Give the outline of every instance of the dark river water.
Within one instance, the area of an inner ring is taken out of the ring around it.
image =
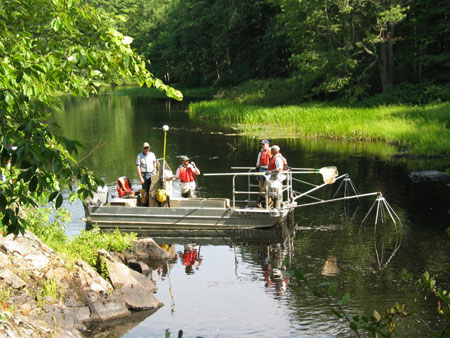
[[[401,224],[395,225],[386,218],[386,222],[377,224],[375,232],[373,209],[367,221],[361,223],[375,200],[373,196],[354,202],[325,204],[296,209],[291,224],[268,231],[245,231],[199,238],[186,233],[177,236],[155,237],[157,243],[169,245],[177,254],[177,259],[163,266],[153,266],[151,277],[159,288],[155,296],[166,305],[153,313],[140,313],[125,322],[115,323],[114,337],[165,337],[168,329],[171,337],[177,337],[180,329],[186,337],[340,337],[354,336],[347,323],[331,314],[332,301],[314,296],[312,290],[338,280],[337,299],[349,291],[351,298],[345,309],[352,315],[372,315],[374,309],[381,313],[395,303],[406,304],[406,311],[412,315],[397,325],[396,332],[403,337],[429,336],[444,325],[437,317],[437,302],[431,297],[426,299],[415,292],[415,287],[401,281],[400,273],[404,268],[417,279],[426,270],[438,277],[438,282],[447,285],[450,279],[442,265],[449,262],[448,236],[444,232],[450,224],[450,188],[444,184],[420,184],[411,182],[407,175],[414,170],[436,169],[443,170],[450,167],[449,159],[422,161],[383,156],[390,146],[382,143],[351,143],[327,141],[275,140],[266,135],[272,144],[278,144],[291,166],[316,168],[335,165],[341,174],[348,173],[353,183],[361,193],[380,191],[401,219]],[[204,121],[190,121],[186,103],[177,103],[140,97],[104,94],[90,99],[67,98],[64,112],[56,113],[56,120],[65,135],[81,141],[85,146],[80,155],[86,154],[97,145],[104,144],[83,162],[106,181],[111,193],[115,192],[116,177],[125,175],[131,179],[135,191],[139,188],[135,164],[135,159],[144,141],[148,141],[157,157],[162,158],[164,141],[162,125],[171,126],[167,136],[166,160],[175,170],[181,155],[189,155],[203,172],[229,172],[232,166],[255,166],[260,139],[236,136],[231,128],[225,129]],[[227,177],[213,177],[199,176],[198,183],[202,197],[231,197],[231,179]],[[67,205],[72,214],[72,220],[67,229],[68,234],[75,235],[84,227],[81,203]],[[182,255],[187,244],[197,246],[200,259],[186,265]],[[317,197],[331,197],[338,187],[338,182],[318,192]],[[292,271],[300,271],[308,280],[310,286],[294,277]],[[318,184],[321,178],[306,174],[305,180]]]

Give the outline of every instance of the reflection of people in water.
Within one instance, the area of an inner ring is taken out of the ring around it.
[[[194,266],[196,270],[198,270],[201,263],[202,263],[203,259],[200,255],[199,248],[199,246],[194,244],[186,244],[184,247],[184,251],[183,253],[179,252],[179,256],[182,261],[183,265],[185,266],[185,270],[186,274],[193,274],[194,272]]]
[[[289,275],[288,275],[283,272],[286,268],[283,264],[283,260],[287,252],[285,248],[284,249],[279,246],[275,247],[271,246],[267,246],[267,255],[263,269],[265,284],[266,287],[274,288],[277,296],[281,296],[287,289],[290,279]]]
[[[165,280],[166,276],[169,275],[172,268],[177,259],[177,255],[175,249],[175,244],[160,244],[160,247],[168,252],[170,256],[169,260],[168,260],[163,263],[158,263],[152,264],[152,268],[151,272],[149,276],[150,278],[155,284],[161,280]]]
[[[334,256],[329,256],[325,262],[325,263],[322,270],[322,275],[331,276],[336,276],[339,272],[339,270],[337,266],[337,258]]]

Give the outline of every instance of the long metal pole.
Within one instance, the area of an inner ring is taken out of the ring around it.
[[[318,186],[295,197],[294,200],[296,200],[301,197],[307,195],[312,192],[321,188],[324,186],[328,185],[330,183],[324,183]],[[344,174],[336,178],[337,181],[339,179],[346,176],[348,174]]]
[[[361,195],[348,196],[334,199],[326,200],[320,200],[322,201],[308,203],[295,206],[294,208],[302,207],[307,206],[313,205],[326,203],[338,201],[343,200],[353,199],[355,198],[371,196],[380,194],[380,192],[371,192],[373,193],[359,194]]]
[[[166,154],[166,139],[167,131],[169,130],[169,126],[168,125],[164,125],[163,127],[164,135],[163,155],[163,161],[162,178],[162,188],[164,188],[164,172],[166,164],[165,162],[166,162],[165,158]]]

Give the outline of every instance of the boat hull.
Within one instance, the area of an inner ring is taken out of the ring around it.
[[[215,208],[174,208],[150,207],[106,206],[86,206],[86,223],[87,227],[97,226],[102,229],[110,229],[119,228],[120,230],[141,232],[147,229],[176,229],[180,230],[225,229],[244,229],[265,228],[270,227],[285,220],[289,212],[289,208],[281,210],[275,209],[247,208],[243,209]]]

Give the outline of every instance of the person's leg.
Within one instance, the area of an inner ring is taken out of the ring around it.
[[[190,198],[196,198],[195,188],[193,188],[191,187],[189,191],[189,193],[188,193]]]

